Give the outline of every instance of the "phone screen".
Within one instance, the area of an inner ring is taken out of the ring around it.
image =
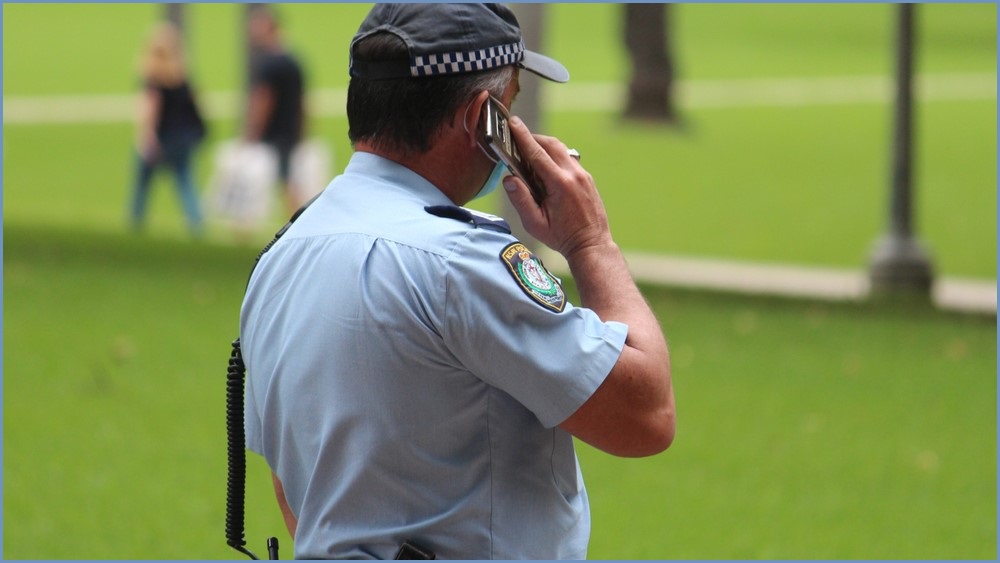
[[[545,198],[547,194],[544,186],[534,173],[527,161],[522,159],[519,149],[512,136],[509,126],[509,113],[502,103],[491,95],[483,106],[482,127],[484,135],[484,144],[493,155],[504,163],[511,171],[515,175],[522,179],[528,186],[536,202],[540,204]]]

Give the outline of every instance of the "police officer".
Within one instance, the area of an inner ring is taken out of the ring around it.
[[[635,285],[609,229],[607,216],[592,178],[558,139],[531,134],[517,117],[510,119],[511,134],[549,194],[538,204],[522,179],[508,176],[501,181],[527,232],[566,258],[580,294],[580,305],[569,303],[560,281],[546,270],[539,259],[515,239],[505,221],[459,207],[494,188],[505,169],[483,145],[479,118],[490,95],[509,108],[518,91],[519,72],[526,70],[560,83],[569,79],[562,64],[524,48],[516,18],[500,4],[378,4],[371,10],[352,42],[348,102],[349,135],[356,151],[346,168],[261,259],[252,276],[241,312],[241,337],[247,369],[246,446],[266,458],[298,558],[391,558],[405,541],[445,559],[585,559],[590,531],[588,499],[573,447],[573,436],[616,456],[647,456],[668,448],[674,436],[674,403],[667,348],[660,326]]]

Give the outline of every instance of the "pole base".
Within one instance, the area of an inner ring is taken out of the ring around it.
[[[933,269],[929,255],[919,242],[911,237],[897,234],[889,234],[876,242],[872,254],[869,272],[872,295],[905,294],[930,298],[933,281]]]

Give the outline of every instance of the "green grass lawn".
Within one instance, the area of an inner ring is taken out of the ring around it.
[[[646,287],[646,292],[670,339],[680,422],[677,441],[666,454],[643,460],[616,459],[583,446],[581,457],[593,505],[592,558],[831,558],[965,559],[996,556],[996,330],[994,318],[954,315],[923,309],[821,304]],[[4,227],[4,558],[233,558],[223,534],[225,480],[224,373],[231,340],[236,336],[241,292],[256,250],[17,224]],[[258,554],[271,533],[290,546],[272,496],[266,467],[251,455],[247,539]]]
[[[691,130],[676,132],[618,123],[616,115],[587,116],[588,127],[579,123],[580,114],[555,114],[550,120],[553,133],[587,149],[585,163],[601,188],[618,239],[624,247],[635,250],[863,269],[874,240],[887,228],[890,142],[887,136],[888,106],[861,105],[820,108],[703,109],[691,113]],[[938,270],[946,275],[994,278],[996,274],[996,103],[941,103],[928,104],[917,116],[923,132],[915,149],[915,223],[918,234],[930,247]],[[955,148],[953,134],[965,136],[961,149]]]
[[[996,317],[953,315],[920,307],[829,304],[644,287],[670,338],[680,421],[677,442],[667,454],[644,460],[615,459],[583,446],[580,453],[593,507],[592,559],[993,559],[996,552]],[[224,372],[247,274],[258,250],[282,221],[279,212],[255,240],[236,244],[224,226],[214,223],[205,241],[188,240],[170,182],[158,178],[145,237],[126,233],[125,206],[130,181],[132,126],[125,122],[81,125],[3,125],[3,451],[4,559],[225,559],[239,556],[225,545],[223,523],[225,487]],[[614,111],[547,111],[546,129],[581,150],[607,204],[615,235],[625,249],[860,269],[886,223],[891,109],[884,103],[787,107],[699,108],[684,112],[690,127],[680,132],[622,123]],[[682,78],[695,80],[891,74],[892,7],[887,5],[677,5],[674,10]],[[996,99],[924,102],[917,105],[916,224],[942,275],[996,278]],[[4,96],[118,94],[133,91],[135,53],[161,5],[4,4]],[[989,4],[920,5],[918,69],[925,73],[996,73],[996,6]],[[547,50],[569,66],[575,83],[621,81],[628,73],[615,4],[549,5]],[[346,85],[347,43],[368,6],[293,4],[279,7],[318,88]],[[242,8],[228,3],[189,6],[192,57],[198,83],[207,91],[232,90],[241,83],[238,24]],[[278,535],[286,558],[292,553],[263,462],[251,455],[247,523],[250,548],[262,555],[267,535]],[[312,132],[333,146],[338,171],[350,154],[343,117],[315,119]],[[203,185],[211,174],[212,149],[239,129],[232,120],[215,120],[197,165]],[[479,206],[496,210],[500,201],[493,195]]]
[[[993,558],[996,554],[996,337],[994,320],[950,316],[926,310],[899,310],[727,296],[645,288],[670,339],[678,409],[678,437],[668,454],[640,461],[609,458],[590,449],[582,454],[595,514],[592,556],[596,558],[742,559],[934,559]]]
[[[547,108],[545,129],[581,150],[604,195],[618,239],[629,250],[864,269],[873,243],[887,228],[892,108],[883,102],[785,107],[682,108],[689,127],[681,132],[620,123],[616,113],[564,111],[558,106]],[[825,76],[891,76],[893,7],[888,5],[678,5],[673,12],[681,78],[693,80]],[[996,99],[918,102],[915,117],[914,224],[941,275],[993,279],[996,275]],[[4,125],[4,218],[120,231],[130,179],[132,126],[126,122],[90,125]],[[4,94],[126,93],[134,89],[134,57],[149,23],[161,12],[158,5],[44,5],[5,4]],[[996,73],[996,6],[984,4],[921,5],[918,11],[918,70],[922,73]],[[575,83],[623,81],[629,67],[619,40],[620,5],[549,5],[547,49],[568,64]],[[367,5],[295,5],[279,6],[288,26],[290,41],[307,63],[314,88],[346,85],[346,45]],[[238,27],[242,8],[228,3],[189,6],[189,30],[195,77],[205,91],[233,90],[241,83]],[[170,236],[184,233],[170,183],[160,179],[151,204],[151,230]],[[351,153],[343,117],[314,118],[311,132],[334,148],[334,173],[345,165]],[[216,143],[234,137],[240,125],[232,120],[216,120],[199,161],[199,177],[206,192]],[[500,203],[496,196],[476,206],[497,212]],[[261,243],[283,220],[277,212],[273,222],[260,236]]]

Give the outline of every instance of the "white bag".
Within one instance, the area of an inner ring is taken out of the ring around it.
[[[214,169],[209,185],[210,200],[209,207],[214,213],[241,230],[255,230],[264,225],[271,215],[274,196],[274,188],[277,178],[277,156],[273,149],[262,143],[251,143],[240,140],[230,140],[220,143],[215,153]]]
[[[318,139],[310,139],[301,142],[295,147],[291,155],[289,181],[292,196],[297,203],[296,207],[307,202],[326,187],[331,180],[330,173],[332,165],[331,151],[326,143]]]

